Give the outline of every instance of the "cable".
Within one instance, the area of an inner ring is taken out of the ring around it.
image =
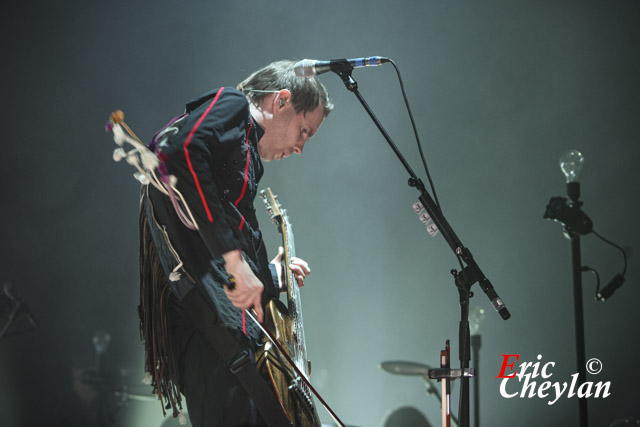
[[[582,272],[592,272],[596,277],[596,286],[595,297],[596,301],[598,299],[598,295],[600,291],[600,277],[598,271],[590,267],[586,266],[582,266],[581,269]]]
[[[440,205],[431,176],[429,172],[423,152],[422,147],[417,130],[413,116],[406,94],[404,87],[403,81],[399,70],[395,62],[391,59],[388,60],[392,64],[396,71],[404,101],[408,112],[414,133],[418,147],[421,159],[433,194],[435,202],[438,208],[441,211]]]
[[[388,60],[393,66],[396,71],[398,78],[402,94],[408,113],[415,137],[422,163],[432,192],[436,207],[439,211],[440,215],[442,215],[442,209],[438,199],[434,184],[427,165],[418,133],[406,93],[400,71],[395,62],[391,59]],[[460,265],[461,269],[464,269],[464,265],[460,255],[456,254],[456,256]]]
[[[592,230],[593,234],[606,243],[607,243],[619,250],[622,253],[624,261],[624,265],[623,269],[622,276],[626,276],[627,262],[627,257],[625,252],[621,247],[605,238],[599,234],[594,230]]]

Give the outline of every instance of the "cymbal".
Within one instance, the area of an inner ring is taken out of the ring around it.
[[[150,395],[143,395],[139,394],[129,393],[125,391],[119,391],[117,390],[112,392],[114,396],[128,400],[144,401],[149,402],[158,402],[159,400],[158,396],[149,394]]]
[[[415,362],[405,361],[384,361],[386,362],[381,362],[380,367],[383,370],[392,374],[400,375],[404,375],[427,376],[428,372],[431,367],[427,365]]]

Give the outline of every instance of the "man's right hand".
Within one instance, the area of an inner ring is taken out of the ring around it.
[[[260,322],[263,323],[263,312],[261,303],[264,286],[261,282],[255,275],[247,263],[244,259],[240,250],[234,250],[223,254],[226,270],[234,279],[234,290],[225,285],[224,290],[229,299],[235,307],[245,310],[253,307]]]

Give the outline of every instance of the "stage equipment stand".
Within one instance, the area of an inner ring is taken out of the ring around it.
[[[576,351],[578,374],[578,383],[583,384],[586,380],[586,360],[585,349],[584,326],[582,284],[580,238],[579,234],[574,233],[570,233],[572,256],[573,284],[574,296],[574,305],[576,344]],[[588,402],[586,398],[578,398],[580,427],[588,427]]]
[[[504,320],[509,318],[510,314],[503,302],[498,296],[491,283],[484,275],[474,259],[468,248],[464,247],[438,207],[427,191],[424,185],[411,168],[360,93],[356,81],[350,76],[353,69],[346,59],[342,65],[331,69],[340,76],[347,89],[354,93],[373,121],[410,176],[408,182],[409,186],[416,188],[420,193],[419,200],[430,216],[433,221],[460,262],[466,264],[459,273],[455,268],[451,272],[459,292],[460,311],[461,317],[459,327],[459,346],[460,370],[452,369],[447,373],[440,373],[448,378],[454,379],[459,376],[461,380],[459,411],[458,419],[460,427],[469,427],[469,400],[468,377],[473,375],[473,370],[469,369],[470,351],[469,326],[468,320],[469,310],[469,299],[473,294],[470,289],[476,281],[490,300],[492,304]],[[338,62],[332,59],[333,64]]]
[[[5,282],[0,293],[0,341],[4,338],[21,334],[36,328],[38,325],[34,317],[29,309],[18,288],[12,282]],[[30,326],[8,333],[11,325],[23,313],[28,321]]]
[[[482,337],[479,333],[484,321],[485,315],[485,311],[480,307],[476,306],[471,308],[469,316],[471,337],[471,343],[473,367],[474,371],[478,373],[480,357],[480,351],[482,344]],[[476,376],[473,385],[473,404],[474,402],[473,413],[474,427],[480,427],[480,379]]]
[[[97,425],[100,427],[106,427],[111,423],[111,419],[107,411],[106,405],[107,401],[107,397],[110,392],[111,385],[110,378],[106,375],[104,359],[111,341],[111,335],[105,331],[100,330],[95,332],[92,341],[94,348],[96,358],[95,362],[98,381],[98,389],[99,391],[97,411]]]
[[[590,233],[593,229],[592,220],[580,209],[583,203],[579,200],[580,194],[580,185],[578,178],[584,163],[584,159],[581,153],[575,150],[569,150],[560,157],[560,167],[566,177],[568,202],[563,197],[556,197],[552,198],[543,217],[562,223],[564,227],[564,234],[571,242],[573,285],[577,367],[579,384],[583,384],[586,380],[586,363],[584,329],[581,256],[580,235]],[[580,427],[588,427],[588,403],[586,398],[578,398]]]
[[[473,395],[474,404],[473,411],[474,427],[480,427],[480,400],[479,387],[480,379],[476,377],[475,381],[473,382],[473,386],[474,390]],[[479,350],[481,346],[481,335],[471,335],[471,341],[473,368],[476,373],[479,368]]]

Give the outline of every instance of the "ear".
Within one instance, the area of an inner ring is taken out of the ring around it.
[[[277,114],[279,112],[287,106],[287,104],[291,102],[291,92],[287,89],[283,89],[277,92],[273,98],[272,104],[273,110],[273,114]]]

